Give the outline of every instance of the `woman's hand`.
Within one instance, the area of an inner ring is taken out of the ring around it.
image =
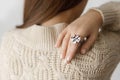
[[[65,59],[65,63],[70,63],[70,62],[75,55],[76,52],[79,46],[77,45],[79,44],[74,44],[76,45],[72,44],[72,42],[70,40],[71,35],[73,35],[75,33],[80,35],[84,37],[88,37],[88,38],[85,43],[84,43],[79,47],[81,47],[80,50],[81,53],[84,54],[91,48],[95,41],[98,35],[99,31],[98,31],[101,26],[103,22],[102,23],[102,18],[100,14],[100,13],[97,12],[97,11],[90,9],[92,10],[90,10],[82,16],[78,18],[66,27],[60,34],[57,39],[57,41],[55,47],[60,48],[58,47],[62,46],[61,57],[63,59]]]

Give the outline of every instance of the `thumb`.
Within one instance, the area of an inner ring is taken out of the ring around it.
[[[93,35],[92,33],[85,43],[83,43],[80,50],[81,54],[84,54],[91,48],[95,41],[97,37],[97,34],[95,32]]]

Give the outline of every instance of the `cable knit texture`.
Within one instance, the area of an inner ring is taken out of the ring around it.
[[[35,24],[27,28],[23,29],[14,29],[7,32],[6,32],[2,38],[2,42],[0,50],[0,80],[110,80],[110,77],[120,60],[120,33],[119,31],[113,32],[112,30],[106,29],[102,30],[102,31],[99,35],[95,43],[92,47],[90,51],[89,51],[84,55],[79,54],[81,53],[76,53],[76,54],[74,58],[71,62],[71,63],[65,65],[63,60],[60,59],[61,46],[60,48],[55,48],[54,46],[57,38],[61,31],[65,28],[67,24],[65,23],[59,23],[50,27],[40,26],[39,26]],[[108,27],[113,27],[113,26],[112,25]],[[118,27],[119,26],[114,26],[114,27]]]
[[[103,12],[104,18],[104,23],[103,24],[104,28],[106,28],[113,31],[119,31],[120,29],[120,2],[116,2],[112,1],[111,2],[104,4],[99,7],[96,8],[100,10],[101,10],[102,14]],[[111,26],[111,27],[110,28],[110,26]],[[115,28],[115,26],[116,26],[116,27]]]

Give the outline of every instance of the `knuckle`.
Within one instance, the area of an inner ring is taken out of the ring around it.
[[[62,36],[66,33],[64,29],[59,35],[60,36]]]
[[[68,41],[68,38],[66,37],[65,36],[64,41]]]
[[[63,35],[61,32],[58,37],[61,38]]]

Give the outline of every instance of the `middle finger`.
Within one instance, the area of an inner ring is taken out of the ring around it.
[[[65,63],[70,63],[71,60],[75,55],[79,46],[80,46],[80,43],[77,43],[73,44],[73,43],[70,39],[69,42],[68,47],[65,59]]]

